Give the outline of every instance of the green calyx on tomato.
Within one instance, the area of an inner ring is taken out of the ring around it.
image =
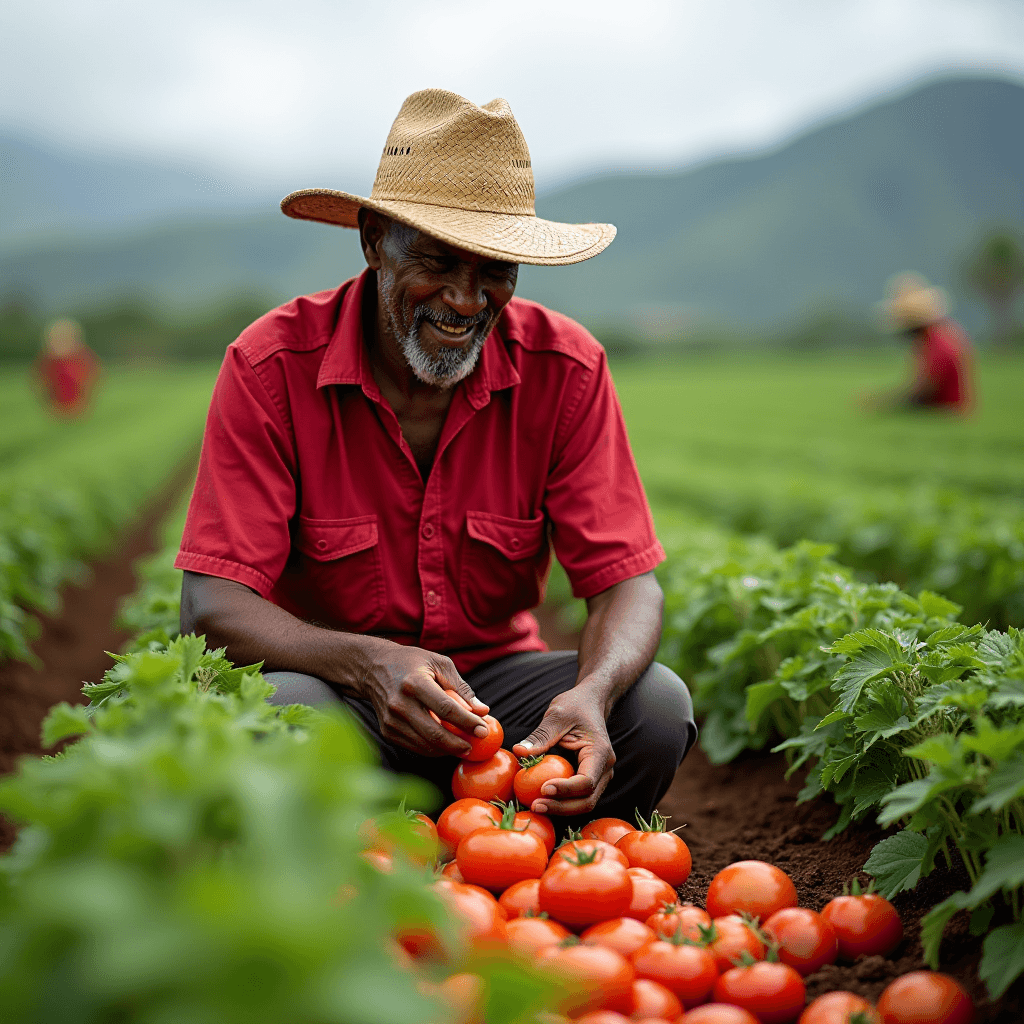
[[[584,850],[574,846],[571,851],[566,851],[561,854],[562,859],[573,866],[581,867],[595,863],[598,859],[602,852],[601,848],[597,847],[589,851]]]
[[[539,754],[522,757],[518,760],[522,769],[526,769],[534,767],[542,762],[547,755],[545,754]]]
[[[668,819],[656,810],[652,814],[650,821],[646,821],[636,808],[635,813],[636,820],[638,824],[638,830],[642,832],[664,832],[668,831],[667,826]],[[682,826],[670,831],[674,832],[683,827]]]
[[[502,830],[520,832],[526,832],[529,828],[529,823],[525,824],[522,828],[515,828],[515,818],[520,809],[515,800],[507,802],[497,801],[491,801],[502,810],[500,820],[495,822],[495,827]]]

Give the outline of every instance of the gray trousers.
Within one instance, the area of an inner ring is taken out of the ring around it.
[[[614,775],[594,811],[582,818],[561,818],[558,823],[575,828],[596,817],[617,817],[633,822],[636,809],[647,818],[670,785],[680,763],[697,738],[691,698],[685,683],[669,668],[654,662],[615,705],[608,720],[608,731],[616,759]],[[573,687],[578,671],[576,651],[515,653],[477,668],[464,677],[502,726],[506,749],[526,738],[539,723],[553,697]],[[384,739],[371,703],[341,694],[319,678],[294,672],[270,672],[264,677],[278,688],[270,703],[322,705],[342,701],[356,716],[379,749],[384,767],[395,772],[413,774],[429,780],[440,792],[445,803],[452,799],[450,781],[458,759],[451,757],[428,757],[415,754]],[[553,748],[575,764],[575,752]]]

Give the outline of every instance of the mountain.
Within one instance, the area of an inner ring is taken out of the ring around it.
[[[995,225],[1024,226],[1024,86],[997,78],[954,78],[932,82],[807,131],[770,152],[717,161],[671,173],[605,174],[539,197],[538,214],[565,221],[612,221],[620,229],[615,243],[599,258],[571,268],[522,268],[518,292],[594,324],[635,326],[658,333],[677,333],[692,324],[771,328],[831,302],[862,310],[878,299],[888,275],[912,267],[957,292],[963,258],[982,232]],[[124,293],[142,294],[181,309],[212,302],[231,290],[261,291],[281,297],[332,285],[363,265],[354,231],[286,220],[267,202],[265,214],[225,214],[191,222],[180,209],[171,223],[126,232],[10,246],[0,253],[0,293],[22,290],[49,308],[98,303]],[[187,208],[196,196],[179,179],[169,198]]]

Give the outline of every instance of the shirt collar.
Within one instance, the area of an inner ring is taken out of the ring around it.
[[[365,290],[376,279],[368,267],[349,284],[342,298],[339,317],[318,374],[317,387],[339,384],[359,385],[368,397],[379,401],[380,392],[372,373],[362,327],[362,306]],[[499,332],[503,318],[499,318],[499,324],[486,339],[476,368],[464,382],[469,400],[476,409],[489,403],[491,392],[520,384],[521,379],[509,356],[506,346]]]

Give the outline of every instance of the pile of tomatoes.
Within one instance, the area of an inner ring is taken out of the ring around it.
[[[951,978],[925,971],[902,976],[883,992],[876,1007],[851,992],[830,992],[807,1005],[803,978],[837,959],[890,953],[903,939],[903,926],[894,907],[875,892],[854,888],[817,912],[799,907],[794,882],[778,867],[759,861],[738,861],[718,873],[709,884],[705,909],[678,902],[677,891],[692,871],[689,849],[656,811],[649,822],[637,814],[637,826],[612,817],[594,820],[555,849],[556,832],[551,819],[528,809],[549,779],[574,775],[571,764],[554,754],[518,761],[502,747],[501,726],[487,718],[488,737],[465,737],[474,747],[455,772],[452,785],[456,800],[433,822],[424,815],[409,814],[426,855],[436,851],[444,865],[432,885],[461,924],[468,950],[503,950],[553,978],[560,994],[556,1009],[545,1021],[584,1024],[786,1024],[968,1024],[974,1012],[969,998]],[[428,961],[455,969],[457,960],[429,928],[406,928],[396,937],[399,954],[411,968]],[[438,989],[467,1022],[480,1022],[483,979],[473,974],[454,973]],[[379,869],[388,870],[388,852],[379,848],[366,854]]]

